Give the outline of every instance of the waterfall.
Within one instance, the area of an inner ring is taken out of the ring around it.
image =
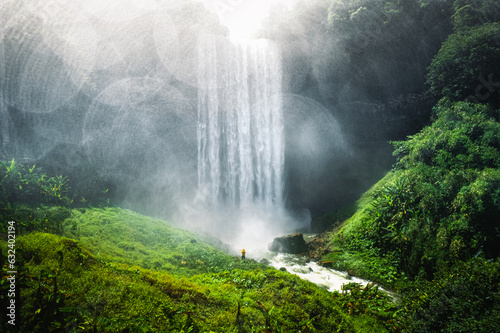
[[[234,42],[224,38],[210,36],[200,41],[198,52],[198,127],[197,131],[198,153],[198,184],[200,191],[204,192],[209,202],[216,207],[221,205],[238,208],[256,205],[269,208],[280,208],[283,203],[284,131],[281,89],[281,60],[278,49],[269,41],[265,40]]]

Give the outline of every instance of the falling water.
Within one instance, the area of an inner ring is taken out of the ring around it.
[[[213,205],[225,205],[238,208],[254,205],[271,208],[281,207],[283,200],[284,134],[281,88],[281,60],[277,48],[269,41],[263,40],[240,42],[236,43],[223,38],[207,37],[200,41],[199,50],[198,87],[198,187]]]

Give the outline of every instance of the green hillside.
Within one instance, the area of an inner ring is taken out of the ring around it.
[[[496,329],[500,312],[500,270],[499,252],[500,226],[497,221],[500,214],[500,158],[499,149],[500,127],[498,110],[488,106],[462,102],[455,103],[443,102],[435,108],[435,122],[404,142],[395,142],[395,154],[400,158],[391,172],[360,199],[355,213],[343,223],[341,228],[325,234],[329,249],[326,258],[334,261],[337,268],[351,269],[357,274],[399,289],[408,308],[408,319],[414,329],[431,329],[435,331],[462,331],[473,332],[492,331]]]
[[[293,275],[257,263],[252,260],[243,260],[226,254],[205,242],[202,237],[174,227],[167,222],[117,208],[71,210],[71,216],[63,221],[63,236],[50,233],[32,232],[16,238],[16,248],[19,294],[16,303],[22,304],[16,318],[17,328],[24,332],[58,332],[62,330],[77,332],[228,332],[294,331],[315,332],[335,331],[352,332],[370,332],[373,327],[385,332],[385,324],[377,320],[375,316],[352,317],[343,306],[341,295],[331,293]],[[9,284],[3,279],[0,300],[6,306]],[[2,253],[7,253],[8,243],[3,239],[1,243]],[[9,327],[2,318],[4,327]]]

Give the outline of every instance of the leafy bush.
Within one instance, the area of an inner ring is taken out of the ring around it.
[[[431,279],[440,267],[457,260],[466,260],[480,253],[487,258],[494,258],[500,254],[497,244],[500,238],[500,227],[497,222],[500,211],[500,158],[499,149],[500,127],[498,110],[482,105],[460,102],[455,104],[443,103],[436,108],[434,123],[404,142],[394,142],[395,152],[399,159],[391,176],[385,180],[383,187],[372,194],[372,200],[361,213],[356,213],[337,236],[338,243],[345,249],[351,251],[360,251],[379,260],[372,260],[360,254],[356,260],[348,260],[351,264],[359,260],[363,261],[360,271],[380,282],[391,282],[387,273],[380,268],[383,257],[387,264],[395,266],[410,277],[422,276]]]
[[[481,25],[487,23],[500,21],[500,3],[495,0],[456,0],[453,5],[454,9],[453,20],[453,26],[455,31]]]
[[[4,221],[16,221],[18,224],[17,233],[40,231],[62,234],[62,222],[71,215],[70,207],[87,207],[92,204],[105,205],[109,204],[106,194],[108,190],[103,190],[102,184],[98,184],[95,178],[89,179],[82,187],[82,183],[77,189],[71,189],[68,177],[60,175],[48,176],[41,168],[18,163],[13,158],[10,162],[0,161],[0,218]],[[5,231],[7,225],[1,224],[0,232]],[[85,199],[84,194],[91,200]]]
[[[30,167],[17,163],[13,158],[11,162],[0,161],[0,204],[4,205],[21,203],[35,205],[41,204],[60,205],[65,206],[69,205],[72,201],[67,195],[68,187],[68,177],[60,176],[49,177],[34,165]]]
[[[450,266],[445,266],[439,273],[434,281],[419,280],[404,292],[405,316],[406,322],[412,327],[412,331],[419,332],[465,332],[469,333],[496,332],[500,331],[500,261],[488,262],[478,257],[465,262],[459,261]]]
[[[58,233],[62,233],[62,221],[70,215],[68,208],[72,201],[67,194],[69,186],[67,177],[59,176],[49,177],[34,165],[31,167],[17,163],[14,159],[9,162],[4,161],[0,161],[0,219],[4,221],[17,221],[17,234],[35,231],[42,231]],[[7,224],[3,223],[0,227],[0,232],[6,232]]]
[[[16,207],[12,209],[1,209],[0,218],[4,221],[16,221],[17,225],[15,233],[19,235],[36,231],[48,232],[58,234],[62,234],[63,230],[63,221],[71,216],[71,211],[68,207],[54,206],[43,206],[35,207],[27,205],[16,205]],[[0,232],[6,233],[7,228],[7,224],[5,223],[0,225]]]
[[[500,57],[500,21],[470,28],[461,30],[449,36],[428,68],[427,82],[430,86],[429,92],[438,97],[444,96],[453,101],[458,101],[469,99],[478,102],[488,102],[496,105],[500,104],[498,100],[500,96],[498,92],[499,85],[496,81],[500,81],[500,65],[497,61]]]
[[[109,205],[108,190],[106,186],[111,184],[106,180],[96,176],[96,171],[81,167],[73,170],[73,175],[71,179],[66,176],[60,175],[55,169],[48,173],[53,175],[50,176],[39,167],[30,166],[20,163],[18,163],[13,159],[10,161],[0,161],[0,204],[4,205],[21,204],[27,204],[32,206],[47,205],[70,206],[74,207],[103,206]],[[44,170],[52,168],[48,167],[43,169]]]
[[[500,112],[490,107],[474,105],[470,103],[460,103],[452,104],[444,102],[435,108],[435,120],[432,125],[425,128],[419,133],[411,137],[406,141],[394,142],[396,150],[393,154],[400,158],[397,167],[401,169],[409,169],[413,167],[417,167],[421,164],[448,170],[459,170],[491,168],[496,168],[500,166],[500,155],[499,151],[500,145]]]
[[[384,293],[379,291],[378,287],[374,282],[363,286],[357,283],[350,283],[342,286],[342,290],[333,292],[335,298],[341,305],[344,310],[352,316],[362,316],[375,318],[377,323],[381,324],[389,331],[401,332],[404,328],[398,318],[402,309],[395,303],[391,297]],[[376,331],[381,331],[384,327],[379,327]]]
[[[396,165],[398,171],[393,181],[387,184],[373,203],[372,215],[373,219],[368,226],[367,237],[373,240],[374,246],[384,253],[396,254],[401,268],[412,276],[424,273],[429,277],[435,272],[437,267],[450,260],[470,258],[479,251],[483,251],[488,256],[496,257],[499,253],[495,246],[500,237],[500,232],[497,222],[497,217],[500,213],[500,156],[499,152],[500,124],[494,119],[498,117],[498,112],[487,107],[461,102],[453,105],[443,104],[436,109],[436,121],[406,142],[395,142],[396,155],[405,154]]]

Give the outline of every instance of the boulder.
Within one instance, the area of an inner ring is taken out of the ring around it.
[[[317,236],[313,238],[307,243],[307,245],[309,249],[308,256],[314,260],[318,261],[324,256],[330,252],[327,248],[325,240],[319,236]]]
[[[258,262],[261,264],[265,265],[269,265],[270,263],[268,259],[264,258],[263,258]]]
[[[293,234],[275,238],[272,243],[268,247],[269,251],[285,253],[296,254],[308,252],[308,248],[302,234],[300,233]]]
[[[332,261],[323,261],[322,264],[323,267],[332,268],[333,266],[333,265]]]

